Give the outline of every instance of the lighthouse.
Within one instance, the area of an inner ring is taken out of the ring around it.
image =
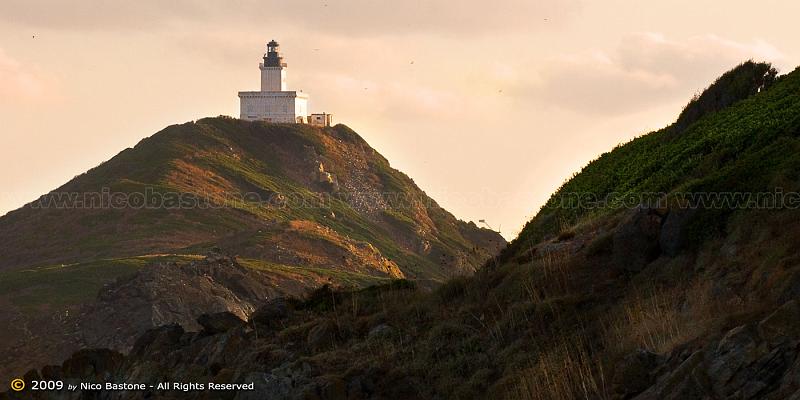
[[[286,91],[286,72],[287,64],[283,62],[283,58],[279,54],[279,45],[274,39],[267,44],[267,51],[263,58],[263,63],[258,64],[261,71],[261,92],[280,91]]]
[[[261,91],[245,91],[237,93],[240,99],[240,118],[246,120],[259,120],[282,123],[308,123],[308,103],[309,95],[300,91],[292,91],[287,89],[286,75],[287,65],[283,60],[279,50],[279,44],[273,39],[267,45],[267,50],[263,57],[263,62],[259,63],[259,68],[261,72]]]

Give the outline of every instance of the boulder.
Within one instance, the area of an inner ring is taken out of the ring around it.
[[[761,338],[771,344],[775,344],[783,342],[787,340],[795,340],[800,334],[800,304],[794,300],[790,300],[760,322],[757,327],[759,335]]]
[[[374,398],[372,396],[376,389],[376,383],[375,376],[381,374],[373,369],[369,369],[350,378],[347,387],[348,396],[354,400]]]
[[[654,371],[658,366],[660,362],[660,358],[657,354],[644,350],[639,350],[626,356],[615,366],[612,381],[612,389],[615,399],[629,399],[647,389],[655,383]]]
[[[318,379],[318,383],[320,399],[325,400],[347,400],[348,398],[346,382],[337,376],[323,376]]]
[[[585,246],[585,239],[565,240],[558,241],[559,240],[553,241],[542,243],[533,250],[533,258],[545,257],[553,255],[558,255],[575,254]]]
[[[62,364],[61,370],[63,378],[79,378],[86,379],[90,381],[108,381],[114,372],[122,365],[124,358],[122,354],[112,350],[106,349],[84,349],[75,353]]]
[[[46,380],[63,380],[63,376],[61,366],[57,365],[47,365],[42,368],[41,373],[41,377]]]
[[[281,326],[281,321],[287,318],[290,314],[290,306],[285,298],[277,298],[272,300],[271,300],[264,305],[258,308],[250,317],[250,323],[256,325],[257,327],[276,328]]]
[[[658,379],[658,383],[652,386],[644,392],[634,398],[637,400],[703,400],[708,399],[708,390],[705,386],[705,380],[702,376],[703,362],[705,356],[704,352],[701,350],[693,353],[684,360],[678,364],[676,368]]]
[[[671,257],[675,256],[688,244],[687,233],[687,226],[691,219],[696,213],[698,209],[680,208],[672,208],[667,214],[661,227],[659,238],[659,245],[662,253]]]
[[[741,325],[727,331],[721,339],[711,341],[684,360],[680,349],[674,350],[656,370],[656,383],[634,398],[640,400],[673,399],[774,399],[793,398],[800,383],[800,368],[798,330],[798,314],[800,310],[798,304],[793,301],[785,304],[757,324],[750,323]],[[624,378],[615,376],[615,385]]]
[[[239,391],[234,398],[234,400],[254,400],[277,399],[295,399],[300,398],[298,391],[307,377],[300,375],[295,375],[288,371],[282,366],[271,373],[259,372],[249,372],[241,382],[254,382],[254,390],[250,391]]]
[[[26,372],[23,376],[23,380],[26,382],[38,381],[42,379],[40,374],[39,373],[36,369],[31,369]]]
[[[784,280],[783,278],[780,286],[778,300],[782,302],[791,301],[789,300],[800,298],[800,270],[794,269],[795,270],[789,271],[788,275]]]
[[[641,271],[647,264],[658,256],[659,250],[659,240],[662,218],[656,210],[644,207],[639,207],[629,212],[619,225],[613,237],[613,246],[612,250],[614,262],[620,268],[632,272]]]
[[[80,329],[87,347],[109,348],[125,353],[129,352],[137,337],[149,329],[169,324],[177,324],[189,331],[200,331],[202,327],[196,322],[199,315],[230,311],[241,317],[251,314],[264,299],[276,296],[276,289],[263,274],[240,265],[236,260],[219,252],[213,252],[204,259],[179,264],[163,262],[149,265],[140,269],[136,273],[119,279],[101,289],[96,301],[83,308],[79,318]]]
[[[153,354],[167,354],[173,346],[178,343],[184,332],[183,328],[179,325],[175,324],[169,324],[148,330],[136,340],[130,353],[133,356],[141,356],[146,353]]]
[[[312,327],[307,336],[307,345],[314,351],[330,347],[335,342],[337,329],[335,324],[332,321],[324,320]]]
[[[735,390],[733,383],[734,379],[743,367],[752,363],[758,358],[758,348],[757,337],[751,328],[746,325],[741,325],[728,331],[710,355],[707,372],[715,387],[715,391],[729,395]]]
[[[202,314],[197,320],[198,324],[202,326],[204,332],[211,334],[216,334],[223,333],[243,325],[245,323],[239,317],[232,313],[227,311],[211,314]]]
[[[796,349],[785,346],[778,346],[769,351],[762,352],[756,362],[745,367],[729,387],[739,388],[730,397],[734,398],[751,399],[763,398],[765,393],[773,392],[780,384],[790,364],[796,357]]]
[[[385,338],[391,336],[394,332],[394,328],[386,324],[379,324],[370,330],[368,334],[368,339],[380,339]]]

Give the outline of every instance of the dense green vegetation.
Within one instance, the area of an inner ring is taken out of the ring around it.
[[[690,125],[706,115],[720,110],[769,88],[775,81],[778,72],[768,63],[756,63],[750,60],[725,73],[704,91],[694,97],[684,109],[671,129],[678,132],[682,131]]]
[[[690,102],[680,119],[681,123],[694,122],[686,126],[674,125],[637,138],[614,149],[591,162],[555,192],[535,218],[528,222],[512,248],[519,248],[523,242],[532,243],[559,232],[562,228],[592,217],[612,213],[626,206],[631,207],[643,202],[662,206],[684,199],[686,193],[770,191],[778,186],[787,191],[797,188],[796,174],[798,162],[797,151],[800,144],[800,77],[797,72],[774,79],[774,71],[766,64],[746,63],[721,77],[709,90]],[[718,228],[724,225],[728,212],[721,210],[708,210],[697,218]],[[732,100],[755,94],[724,109]],[[710,235],[715,229],[705,229]],[[750,78],[761,75],[762,79]],[[672,197],[661,196],[672,193]]]

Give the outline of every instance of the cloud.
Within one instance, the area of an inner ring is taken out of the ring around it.
[[[0,47],[0,101],[17,103],[20,102],[30,102],[47,101],[53,98],[55,84],[56,80],[50,75],[46,73],[36,66],[25,65],[8,55]]]
[[[480,0],[465,0],[455,3],[448,0],[405,1],[388,2],[371,0],[297,0],[289,1],[237,0],[218,2],[187,0],[162,1],[158,0],[127,1],[91,0],[76,2],[56,2],[45,0],[4,0],[0,5],[0,21],[42,29],[62,29],[78,31],[95,30],[132,30],[158,29],[166,26],[198,23],[206,25],[210,28],[235,25],[256,26],[273,31],[291,27],[345,36],[371,36],[392,34],[429,33],[472,36],[491,31],[507,32],[516,28],[528,30],[562,24],[572,18],[580,8],[580,0],[502,0],[487,4]]]
[[[637,33],[624,36],[616,48],[611,51],[595,50],[575,55],[563,55],[553,59],[539,71],[537,78],[521,85],[516,94],[520,96],[531,97],[541,104],[565,109],[582,114],[628,114],[656,107],[678,99],[688,100],[693,93],[704,88],[725,71],[748,59],[775,62],[784,58],[779,50],[765,41],[738,42],[711,35],[696,36],[683,40],[671,40],[658,33]]]

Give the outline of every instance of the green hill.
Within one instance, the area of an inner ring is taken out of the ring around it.
[[[170,126],[27,206],[0,218],[0,269],[9,270],[36,266],[158,254],[197,254],[219,244],[231,252],[281,264],[327,267],[340,263],[316,248],[338,249],[356,257],[345,265],[356,272],[386,276],[441,280],[450,276],[469,272],[504,242],[498,235],[455,219],[421,191],[409,177],[397,171],[352,130],[342,125],[326,129],[308,126],[253,123],[222,117]],[[283,258],[274,253],[276,246],[287,249]],[[364,258],[382,257],[382,262],[368,261]]]
[[[293,124],[272,124],[217,117],[170,126],[31,203],[0,218],[0,304],[4,304],[0,322],[10,327],[0,333],[0,375],[19,365],[33,365],[62,358],[74,350],[76,318],[114,281],[124,280],[151,264],[177,263],[175,269],[194,268],[192,263],[217,248],[240,259],[238,264],[254,272],[244,275],[270,286],[270,296],[302,293],[325,283],[355,288],[403,277],[428,287],[457,275],[470,274],[506,243],[499,234],[456,219],[418,188],[409,177],[395,169],[351,129],[343,125],[323,128]],[[179,317],[188,318],[216,304],[213,293],[207,293],[209,300]],[[136,335],[154,323],[165,323],[171,320],[154,317],[131,330]],[[250,296],[248,304],[257,304],[267,299]],[[234,285],[233,293],[243,285],[217,282],[221,285]],[[114,341],[124,345],[134,336]],[[78,345],[101,345],[91,340]],[[137,307],[153,307],[146,300]],[[152,286],[160,289],[162,279]]]
[[[789,191],[797,188],[791,177],[797,169],[797,127],[800,122],[800,111],[797,104],[798,88],[794,72],[775,81],[775,73],[768,64],[747,62],[724,75],[688,105],[675,124],[632,140],[599,157],[562,185],[531,221],[527,223],[512,249],[558,234],[562,229],[598,216],[612,214],[627,206],[643,203],[662,207],[700,197],[687,198],[686,193],[767,192],[779,187]],[[696,233],[705,235],[718,233],[730,210],[704,212]],[[766,88],[771,88],[756,97],[751,96]]]

